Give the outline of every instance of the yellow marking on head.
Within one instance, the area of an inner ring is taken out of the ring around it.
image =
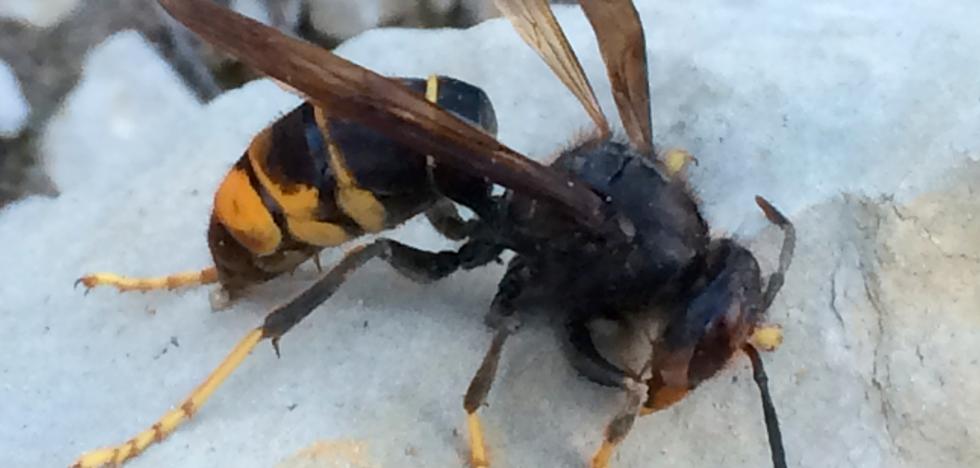
[[[438,99],[439,87],[439,80],[437,75],[433,74],[428,76],[426,83],[426,89],[425,96],[426,100],[433,103],[437,103]]]
[[[238,242],[256,255],[267,255],[275,252],[282,239],[282,234],[255,189],[251,184],[248,176],[244,170],[234,167],[221,184],[215,195],[214,204],[214,213],[220,222]]]
[[[783,340],[783,335],[781,326],[773,324],[771,325],[762,325],[757,327],[754,331],[749,340],[755,347],[764,351],[772,351],[782,344]]]
[[[308,220],[288,219],[289,227],[290,231],[293,235],[307,243],[317,246],[324,247],[330,247],[339,245],[349,240],[348,233],[341,227],[335,224],[324,222]]]
[[[378,232],[384,229],[386,214],[384,206],[370,191],[359,187],[353,174],[350,170],[340,149],[332,140],[330,136],[327,118],[322,109],[318,107],[314,110],[317,124],[323,134],[328,149],[330,160],[329,162],[336,180],[336,198],[338,206],[363,229],[368,232]]]
[[[670,178],[676,177],[679,174],[692,162],[697,163],[697,159],[687,151],[679,148],[675,148],[667,151],[663,157],[663,161]]]
[[[475,413],[467,413],[467,422],[470,439],[470,454],[471,466],[475,468],[482,467],[489,467],[489,461],[486,454],[484,439],[481,423],[478,415]]]
[[[182,287],[202,285],[217,282],[217,271],[213,266],[202,270],[185,272],[165,276],[140,278],[123,276],[106,272],[89,274],[77,279],[76,284],[82,283],[87,289],[99,286],[113,286],[122,292],[131,291],[146,291],[158,289],[174,289]]]
[[[71,467],[76,468],[92,468],[107,465],[118,465],[138,455],[153,443],[162,441],[195,413],[227,378],[245,359],[259,342],[263,339],[263,332],[261,327],[253,330],[240,341],[212,373],[176,408],[168,412],[149,428],[122,444],[89,452],[81,456]]]

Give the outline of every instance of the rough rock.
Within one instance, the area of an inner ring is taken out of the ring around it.
[[[980,415],[980,405],[973,396],[980,390],[978,352],[980,337],[977,285],[980,281],[980,258],[976,239],[980,231],[980,203],[975,196],[980,178],[980,163],[968,162],[944,176],[935,188],[901,203],[891,196],[843,195],[796,216],[801,239],[791,276],[770,317],[786,330],[786,344],[770,357],[770,380],[780,406],[787,446],[796,446],[790,466],[869,466],[894,467],[945,466],[972,467],[980,463],[974,423]],[[754,241],[760,250],[776,239]]]

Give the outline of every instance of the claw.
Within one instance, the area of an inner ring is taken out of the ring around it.
[[[277,358],[281,358],[281,356],[279,344],[279,337],[275,337],[270,340],[276,354]]]

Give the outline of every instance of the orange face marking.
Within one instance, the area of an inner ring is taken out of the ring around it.
[[[214,214],[236,240],[255,255],[266,255],[274,253],[282,240],[282,234],[243,169],[235,168],[226,176],[216,193],[214,203]]]

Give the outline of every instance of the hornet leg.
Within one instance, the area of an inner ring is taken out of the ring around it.
[[[156,277],[129,277],[111,273],[103,272],[84,275],[75,282],[75,286],[82,284],[86,289],[86,293],[94,287],[103,286],[112,286],[122,292],[133,291],[145,292],[150,290],[165,289],[172,290],[178,288],[203,285],[217,282],[217,273],[215,267],[210,267],[197,271],[191,271]]]
[[[455,204],[447,198],[442,198],[426,211],[425,215],[430,224],[442,235],[451,240],[461,240],[467,238],[472,234],[478,223],[476,220],[465,220],[461,217]]]
[[[533,271],[517,258],[510,265],[507,272],[501,282],[487,318],[488,324],[495,332],[491,345],[470,384],[464,398],[464,409],[467,414],[467,422],[470,438],[470,465],[475,468],[489,466],[483,435],[482,427],[477,411],[485,401],[494,380],[503,346],[506,339],[518,329],[520,325],[513,303],[521,294]]]
[[[646,397],[647,391],[646,385],[632,378],[626,378],[622,384],[627,393],[627,401],[623,408],[610,422],[605,429],[603,442],[591,460],[590,468],[608,468],[610,459],[615,451],[616,446],[623,441],[631,429],[640,411],[641,406]]]
[[[78,468],[120,464],[136,456],[152,444],[161,441],[192,417],[216,390],[247,357],[259,342],[270,338],[278,355],[278,342],[281,337],[332,295],[351,274],[370,260],[377,257],[385,260],[399,272],[417,280],[429,281],[444,277],[456,270],[461,263],[458,252],[427,252],[387,239],[380,239],[370,244],[353,249],[333,268],[307,289],[287,303],[273,310],[266,318],[262,326],[254,329],[241,340],[218,366],[179,406],[165,414],[149,428],[122,444],[89,452],[80,457],[72,466]],[[460,251],[467,249],[465,244]]]

